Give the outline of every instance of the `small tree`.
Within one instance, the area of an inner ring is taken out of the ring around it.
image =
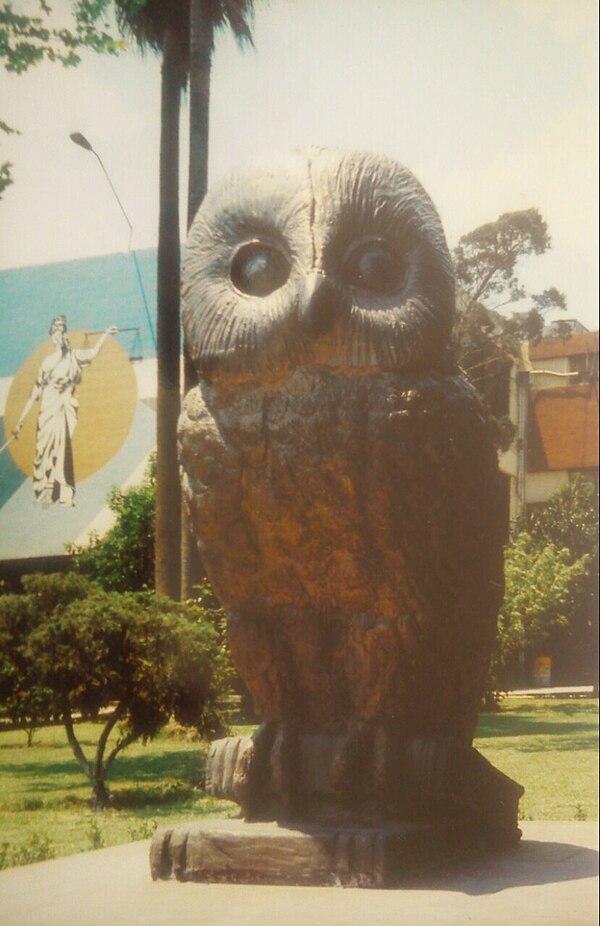
[[[555,493],[545,506],[533,514],[529,528],[532,535],[538,542],[551,542],[560,547],[568,550],[572,559],[585,555],[598,559],[598,493],[594,484],[577,473],[570,482]]]
[[[79,576],[35,576],[24,578],[26,606],[40,616],[24,641],[23,652],[30,668],[30,677],[52,692],[54,706],[60,712],[73,753],[91,784],[94,808],[101,809],[108,801],[107,777],[117,756],[134,741],[151,739],[172,715],[181,724],[193,726],[204,735],[216,731],[220,726],[217,702],[228,685],[229,664],[215,631],[198,605],[179,605],[150,593],[108,593]],[[103,724],[93,755],[87,755],[77,734],[76,715],[102,712]],[[77,597],[69,597],[69,589],[74,582],[80,591]],[[61,585],[67,594],[60,595]]]
[[[22,596],[8,595],[0,597],[0,705],[14,726],[27,732],[27,745],[32,746],[34,732],[47,718],[52,709],[52,694],[50,690],[39,685],[31,671],[31,667],[24,653],[24,646],[32,626],[32,614],[27,602]]]
[[[597,602],[598,572],[598,513],[595,487],[578,475],[571,483],[557,492],[544,508],[532,515],[529,525],[520,525],[505,553],[506,593],[499,617],[497,648],[491,669],[490,689],[505,689],[512,680],[517,655],[543,646],[563,653],[569,646],[580,671],[598,669],[596,660],[598,627]]]
[[[569,483],[556,493],[544,507],[532,516],[529,528],[533,538],[539,543],[550,542],[568,551],[569,562],[575,563],[585,557],[586,561],[585,572],[578,584],[570,615],[567,641],[572,667],[591,679],[597,692],[598,686],[598,598],[599,576],[598,519],[598,492],[596,486],[578,474]]]
[[[538,546],[530,534],[522,532],[507,549],[505,555],[505,573],[506,589],[504,601],[499,615],[497,649],[492,671],[496,688],[507,688],[517,655],[555,639],[567,631],[577,594],[588,563],[588,557],[583,557],[572,562],[567,550],[559,549],[552,544]]]
[[[8,594],[0,596],[0,705],[15,727],[23,729],[27,732],[27,744],[31,747],[35,730],[47,721],[56,708],[53,692],[42,683],[27,653],[27,642],[31,634],[41,622],[48,609],[54,607],[59,600],[66,602],[84,597],[88,584],[78,576],[67,576],[49,577],[44,589],[33,595]]]
[[[156,460],[153,454],[142,484],[122,492],[116,488],[109,494],[108,505],[116,517],[115,525],[102,537],[94,533],[87,546],[69,546],[69,552],[74,555],[77,568],[83,574],[97,583],[107,591],[138,591],[154,587],[154,532],[156,484]]]

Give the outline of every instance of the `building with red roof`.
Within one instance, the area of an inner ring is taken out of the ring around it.
[[[566,337],[546,337],[537,342],[524,342],[521,361],[515,364],[511,372],[510,415],[516,430],[515,440],[507,452],[502,455],[499,465],[510,481],[510,516],[513,520],[545,502],[577,473],[598,484],[598,332],[577,330]]]

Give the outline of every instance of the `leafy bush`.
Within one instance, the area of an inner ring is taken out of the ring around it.
[[[572,562],[567,550],[559,549],[552,544],[538,546],[530,534],[522,532],[507,549],[505,555],[505,571],[506,591],[504,600],[499,616],[497,654],[492,670],[498,686],[502,688],[507,682],[512,661],[520,649],[533,647],[545,643],[567,629],[580,581],[585,572],[588,560],[585,556]]]
[[[30,582],[28,595],[7,594],[0,596],[0,708],[16,727],[27,731],[28,745],[32,744],[33,735],[36,728],[47,721],[56,708],[53,692],[41,680],[27,653],[27,639],[43,619],[45,614],[60,602],[68,603],[85,597],[88,585],[84,579],[75,575],[48,576],[42,583]]]
[[[533,514],[528,525],[521,524],[505,553],[505,597],[499,616],[497,648],[492,665],[489,687],[493,690],[509,687],[517,654],[543,647],[555,649],[569,644],[576,654],[578,665],[583,666],[596,660],[598,626],[597,603],[598,557],[598,517],[595,486],[578,476],[551,498],[546,506]]]
[[[52,704],[60,712],[74,756],[91,783],[94,807],[101,808],[108,802],[107,776],[117,755],[134,741],[151,739],[170,717],[207,735],[223,730],[218,704],[226,692],[232,668],[222,641],[202,607],[194,603],[178,604],[149,592],[139,593],[107,592],[77,574],[25,577],[23,596],[4,596],[5,615],[17,614],[12,626],[22,631],[17,647],[27,668],[22,680],[34,687],[41,686],[51,692]],[[77,736],[76,714],[97,715],[103,710],[104,723],[93,756],[88,758]],[[116,742],[108,738],[116,731]]]
[[[124,492],[114,488],[108,497],[108,505],[115,516],[115,524],[103,537],[93,534],[87,546],[72,545],[67,549],[74,555],[76,566],[81,573],[96,582],[107,591],[137,591],[154,588],[154,553],[155,535],[154,528],[156,485],[156,458],[152,456],[142,484],[131,488]]]
[[[535,540],[542,543],[549,542],[568,551],[573,560],[584,555],[598,558],[598,501],[597,490],[593,483],[577,474],[568,484],[555,493],[545,506],[532,515],[529,530]]]

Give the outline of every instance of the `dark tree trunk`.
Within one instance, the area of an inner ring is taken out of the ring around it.
[[[190,56],[189,69],[190,91],[190,149],[189,156],[187,224],[188,230],[206,193],[208,172],[208,143],[213,21],[206,0],[190,0]],[[192,596],[193,585],[200,581],[202,566],[191,531],[187,513],[184,506],[182,510],[181,569],[181,595],[184,599]],[[184,346],[184,395],[196,384],[193,365]]]
[[[109,792],[103,780],[96,777],[92,782],[92,809],[96,812],[102,811],[109,804]]]
[[[190,55],[189,70],[190,92],[190,140],[187,227],[191,226],[194,217],[206,193],[208,172],[208,146],[211,66],[213,37],[213,25],[207,0],[190,0]]]
[[[180,406],[180,251],[179,228],[179,121],[182,80],[179,50],[174,32],[167,28],[164,41],[161,88],[160,194],[157,300],[157,463],[155,583],[157,592],[177,600],[180,596],[180,576],[181,496],[177,455],[177,422]]]

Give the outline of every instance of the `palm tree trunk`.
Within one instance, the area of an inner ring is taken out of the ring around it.
[[[210,89],[210,81],[214,26],[206,0],[190,0],[190,55],[189,68],[190,102],[190,143],[187,227],[189,229],[207,190]]]
[[[180,596],[180,579],[181,495],[177,454],[177,423],[180,407],[180,250],[179,227],[179,125],[181,94],[181,67],[175,34],[168,26],[164,38],[161,86],[160,192],[159,215],[157,302],[157,464],[155,590],[177,600]]]
[[[208,170],[208,142],[213,20],[206,0],[190,0],[190,55],[189,70],[190,92],[190,150],[189,155],[187,224],[188,230],[206,193]],[[191,598],[193,585],[200,580],[202,567],[191,532],[187,513],[182,510],[181,565],[181,598]],[[194,369],[184,344],[184,395],[196,384]]]

